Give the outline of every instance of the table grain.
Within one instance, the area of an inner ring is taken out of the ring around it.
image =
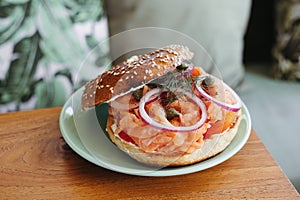
[[[253,130],[247,143],[237,154],[228,160],[212,168],[191,174],[167,177],[145,177],[128,175],[111,171],[92,164],[78,155],[67,145],[62,137],[59,127],[59,116],[61,107],[28,111],[0,114],[0,199],[290,199],[300,199],[300,196],[260,140]]]

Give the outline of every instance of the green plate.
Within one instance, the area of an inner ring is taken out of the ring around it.
[[[127,174],[143,176],[173,176],[191,173],[207,169],[217,165],[227,160],[236,154],[245,144],[250,136],[251,128],[251,120],[249,112],[245,104],[243,104],[242,111],[242,121],[239,127],[237,135],[235,137],[228,147],[221,153],[211,158],[195,164],[181,167],[175,167],[155,168],[144,165],[137,162],[121,151],[108,139],[106,131],[102,127],[106,127],[107,113],[107,105],[105,104],[82,112],[80,104],[83,88],[81,88],[72,95],[64,105],[60,115],[60,127],[62,135],[69,146],[78,154],[85,159],[101,167],[118,172]]]

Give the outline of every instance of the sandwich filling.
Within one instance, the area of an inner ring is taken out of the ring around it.
[[[143,87],[129,93],[110,102],[109,117],[113,119],[114,123],[110,127],[113,131],[115,136],[126,142],[127,142],[147,153],[152,153],[164,155],[176,155],[189,154],[200,148],[205,140],[223,132],[233,127],[238,117],[239,106],[236,110],[235,106],[240,100],[236,98],[235,93],[227,87],[225,87],[223,82],[212,76],[208,76],[199,68],[194,67],[190,68],[181,65],[174,73],[165,75],[160,79],[145,85]],[[217,102],[223,102],[222,106]]]

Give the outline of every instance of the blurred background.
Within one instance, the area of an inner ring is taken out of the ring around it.
[[[92,66],[92,73],[83,73],[79,78],[77,72],[84,67],[82,63],[93,49],[100,43],[110,37],[123,31],[141,27],[159,27],[172,29],[188,35],[205,47],[221,71],[223,79],[237,91],[249,109],[253,122],[253,127],[270,152],[296,188],[300,191],[300,135],[300,82],[300,66],[299,62],[300,50],[300,0],[188,0],[184,1],[176,0],[89,0],[85,1],[75,0],[41,0],[37,1],[29,0],[0,0],[0,113],[48,107],[62,106],[69,96],[87,81],[97,75],[109,60],[109,45],[102,45],[98,50],[98,57],[88,64]]]

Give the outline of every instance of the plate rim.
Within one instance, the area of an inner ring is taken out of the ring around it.
[[[209,159],[190,165],[171,168],[164,168],[152,170],[143,170],[133,169],[129,170],[124,167],[110,163],[106,163],[100,160],[93,157],[90,153],[84,146],[80,138],[79,137],[80,142],[85,149],[80,148],[75,145],[74,141],[64,126],[67,126],[63,123],[66,114],[66,110],[68,106],[72,106],[72,102],[74,97],[77,92],[82,92],[83,87],[73,93],[65,103],[60,113],[59,120],[59,126],[63,137],[66,142],[71,148],[75,152],[80,156],[90,162],[96,165],[109,170],[121,173],[139,176],[157,177],[170,176],[174,176],[188,174],[205,170],[220,164],[224,162],[239,152],[249,139],[251,132],[252,124],[250,114],[248,109],[246,105],[242,102],[243,115],[246,115],[245,120],[247,125],[242,138],[232,151],[227,152],[227,154],[223,154],[222,155],[223,151],[217,155],[213,157],[213,162],[208,162],[211,160]],[[74,122],[72,115],[70,115],[72,122],[73,124]],[[230,143],[227,148],[233,143]],[[76,136],[78,134],[76,130]],[[144,171],[144,173],[141,172]]]

